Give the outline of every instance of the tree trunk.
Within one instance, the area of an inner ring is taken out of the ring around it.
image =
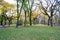
[[[51,28],[53,25],[52,18],[51,16],[50,20]]]
[[[18,27],[19,19],[18,12],[19,14],[18,5],[18,0],[17,1],[17,20],[16,27]]]
[[[6,18],[5,20],[5,26],[6,24]]]
[[[9,18],[9,26],[10,28],[10,24],[11,20]]]
[[[19,19],[17,19],[16,28],[17,28],[19,23]]]
[[[48,22],[48,27],[50,24],[51,28],[53,26],[52,17],[49,17]]]
[[[1,26],[5,27],[5,20],[3,20],[3,25]]]
[[[48,17],[48,27],[50,23],[50,17]]]
[[[53,19],[53,10],[51,10],[51,15],[50,20],[51,28],[53,25],[53,21],[52,23]]]
[[[32,12],[30,8],[30,26],[32,25],[32,21],[31,18]]]
[[[45,23],[45,15],[44,17],[44,25]]]
[[[3,23],[3,21],[1,21],[1,26]]]
[[[24,26],[26,26],[26,10],[25,13],[25,19]]]

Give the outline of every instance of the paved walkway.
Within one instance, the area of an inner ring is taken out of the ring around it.
[[[1,28],[2,28],[1,24],[0,27]]]

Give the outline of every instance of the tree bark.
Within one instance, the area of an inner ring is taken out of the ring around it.
[[[25,13],[25,19],[24,26],[26,26],[26,10]]]
[[[18,4],[18,0],[17,1],[17,21],[16,26],[17,28],[19,23],[19,19],[18,12],[19,14]]]
[[[31,18],[32,12],[30,8],[30,26],[32,25],[32,21]]]
[[[1,22],[1,26],[3,23],[3,19]]]
[[[50,23],[50,17],[48,17],[48,27]]]
[[[51,16],[50,20],[51,28],[53,25],[52,18]]]
[[[44,25],[45,23],[45,15],[44,17]]]

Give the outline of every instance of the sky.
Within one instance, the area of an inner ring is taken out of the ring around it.
[[[12,4],[16,4],[16,1],[14,0],[3,0]],[[42,1],[44,6],[46,6],[46,1],[42,0],[40,1]],[[37,0],[35,0],[36,2],[37,4]],[[46,0],[48,1],[50,0]],[[54,0],[56,1],[58,1],[56,0]],[[60,0],[58,0],[59,2]],[[53,0],[52,1],[53,3]],[[35,8],[35,7],[34,6],[34,8]]]
[[[4,1],[8,2],[12,4],[16,4],[16,1],[14,0],[6,0]],[[43,0],[41,1],[45,2]],[[60,0],[58,0],[59,2]],[[57,1],[57,0],[56,0],[56,1]]]
[[[16,1],[14,0],[3,0],[12,4],[16,4]]]
[[[14,0],[3,0],[12,4],[16,4],[16,1]],[[43,3],[46,7],[44,0],[40,0],[44,2]],[[58,1],[56,0],[54,0],[56,1]],[[60,0],[58,0],[59,2]],[[36,2],[37,2],[37,1],[36,0]]]
[[[11,3],[16,4],[16,1],[14,0],[4,0],[7,2]],[[58,0],[59,2],[60,0]],[[43,1],[44,0],[42,0],[42,1]],[[57,1],[57,0],[56,0],[56,1]]]

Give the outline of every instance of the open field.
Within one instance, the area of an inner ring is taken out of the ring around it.
[[[11,27],[13,28],[0,28],[0,40],[60,40],[60,27],[54,27],[44,26],[46,27],[42,26],[25,26],[27,27],[20,26],[22,27],[15,28]]]

